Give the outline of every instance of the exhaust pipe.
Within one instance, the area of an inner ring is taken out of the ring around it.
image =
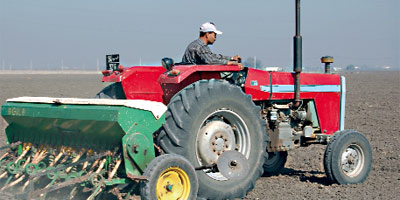
[[[295,73],[295,84],[294,89],[295,97],[294,101],[295,101],[294,107],[297,108],[300,104],[301,100],[300,99],[300,74],[302,70],[302,38],[300,34],[300,0],[295,0],[296,2],[296,34],[294,37],[294,57],[293,70]]]

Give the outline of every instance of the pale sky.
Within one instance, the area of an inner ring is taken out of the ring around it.
[[[120,53],[123,66],[139,65],[140,61],[146,65],[160,65],[160,59],[164,57],[172,57],[176,62],[180,62],[186,46],[198,37],[199,26],[206,21],[213,21],[222,33],[212,47],[213,52],[229,56],[239,54],[244,58],[255,56],[263,62],[264,66],[279,66],[291,68],[293,61],[292,55],[293,37],[295,33],[295,0],[250,0],[246,1],[224,0],[206,0],[202,1],[182,0],[111,1],[101,0],[80,1],[34,0],[0,0],[0,71],[4,66],[7,70],[10,65],[14,68],[33,66],[33,69],[41,67],[60,68],[62,61],[65,66],[89,69],[96,69],[97,59],[103,69],[106,54]],[[333,66],[344,67],[349,64],[375,66],[390,66],[400,69],[400,0],[301,0],[301,34],[303,38],[303,66],[322,66],[319,58],[328,54],[336,59]]]

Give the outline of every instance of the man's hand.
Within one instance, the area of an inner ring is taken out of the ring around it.
[[[242,63],[238,63],[238,65],[241,71],[242,69],[243,71],[244,67]]]
[[[243,64],[241,63],[230,61],[229,62],[228,60],[227,65],[237,65],[240,69],[241,70],[245,69],[244,68]]]
[[[234,61],[238,61],[242,59],[241,58],[240,55],[236,55],[232,57],[233,62]]]

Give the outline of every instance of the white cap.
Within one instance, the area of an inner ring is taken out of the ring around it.
[[[222,32],[216,29],[215,25],[213,25],[215,24],[211,22],[207,22],[203,24],[202,24],[200,28],[200,32],[215,32],[217,34],[222,34]]]

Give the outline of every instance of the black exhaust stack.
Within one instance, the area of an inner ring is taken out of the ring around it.
[[[300,99],[300,74],[302,71],[302,38],[300,34],[300,0],[295,0],[296,2],[296,34],[294,37],[294,61],[293,70],[295,73],[295,87],[294,85],[295,93],[295,97],[294,101],[295,101],[294,107],[297,108],[300,104],[301,100]]]

